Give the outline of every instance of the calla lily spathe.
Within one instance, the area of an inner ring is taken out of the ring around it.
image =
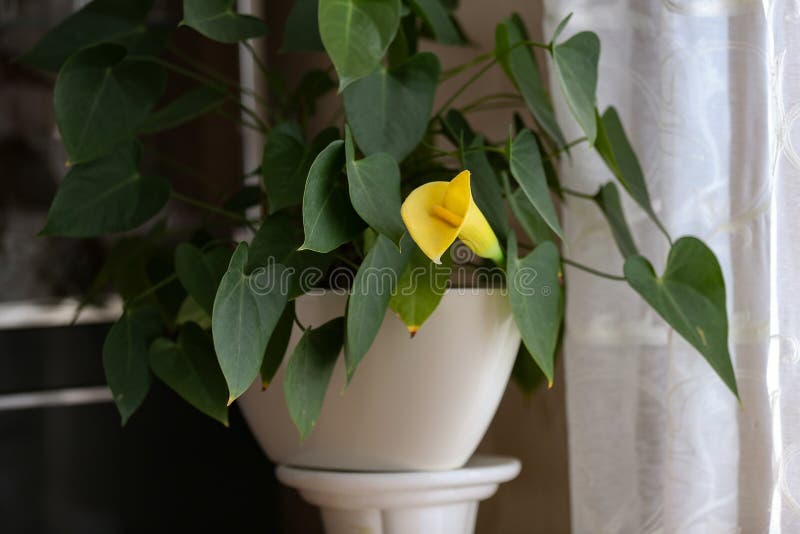
[[[411,192],[401,206],[401,215],[411,237],[425,254],[435,263],[441,263],[441,257],[458,237],[478,256],[491,259],[498,264],[502,264],[504,256],[498,240],[486,219],[472,198],[470,183],[470,171],[464,170],[449,182],[439,181],[426,183]]]

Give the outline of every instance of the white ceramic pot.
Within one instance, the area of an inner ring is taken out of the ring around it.
[[[251,429],[267,455],[276,463],[314,468],[368,471],[447,470],[461,468],[474,452],[492,419],[508,381],[520,340],[520,335],[514,323],[507,297],[494,290],[448,290],[436,310],[412,340],[399,318],[389,311],[371,348],[359,365],[349,386],[345,387],[344,357],[338,360],[317,424],[303,444],[289,416],[284,397],[283,383],[285,359],[270,387],[264,392],[256,382],[238,401]],[[295,305],[302,324],[316,326],[345,313],[346,295],[326,294],[300,297]],[[296,326],[289,344],[289,355],[302,334]]]

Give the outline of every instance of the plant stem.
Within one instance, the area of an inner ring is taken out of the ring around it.
[[[479,108],[483,103],[492,101],[493,100],[503,99],[512,100],[518,102],[522,101],[522,97],[514,93],[500,93],[496,94],[492,94],[484,96],[464,105],[460,108],[462,112],[466,113],[473,109]]]
[[[553,158],[559,154],[564,152],[575,146],[588,141],[588,138],[584,137],[581,137],[570,142],[561,147],[554,151],[547,154],[544,158],[545,161],[552,161]]]
[[[450,97],[439,109],[434,115],[436,117],[441,117],[442,113],[467,89],[498,62],[495,58],[483,67],[463,84],[460,88],[453,93]]]
[[[251,129],[257,132],[262,133],[266,133],[264,129],[257,124],[249,122],[241,117],[228,113],[223,110],[219,108],[215,110],[215,113],[222,117],[230,120],[237,124]]]
[[[486,52],[475,57],[461,64],[446,70],[441,73],[439,80],[440,83],[459,74],[465,70],[482,62],[489,59],[493,54],[493,52]]]
[[[240,109],[252,118],[263,132],[267,132],[269,129],[256,112],[242,103],[238,94],[233,94],[229,92],[225,82],[207,78],[202,74],[182,67],[164,59],[153,56],[146,56],[132,55],[131,58],[146,61],[154,62],[176,73],[193,80],[203,85],[218,89],[224,94],[225,98],[236,103]],[[241,86],[235,85],[235,89],[242,90]]]
[[[177,200],[213,213],[224,216],[236,221],[247,224],[253,228],[250,221],[245,217],[240,214],[226,210],[197,199],[186,196],[173,190],[170,195]]]
[[[295,308],[293,315],[293,319],[296,325],[304,332],[307,330],[307,326],[306,328],[300,321],[298,317]]]
[[[127,301],[124,305],[124,309],[128,309],[130,305],[156,292],[167,285],[171,283],[177,279],[177,274],[173,272],[173,274],[163,279],[146,290]]]
[[[267,99],[251,88],[245,87],[236,81],[228,78],[224,75],[195,60],[194,58],[173,46],[169,46],[168,50],[207,78],[215,82],[229,87],[234,88],[238,91],[251,96],[263,106],[268,107]]]
[[[359,265],[347,258],[343,255],[341,254],[337,254],[336,256],[338,260],[339,260],[348,265],[348,266],[357,270],[359,269]]]
[[[575,197],[582,198],[589,200],[594,200],[595,196],[590,194],[581,192],[568,188],[562,186],[561,191]]]
[[[597,276],[616,281],[626,281],[626,278],[623,276],[616,275],[597,270],[577,262],[562,257],[562,262]]]

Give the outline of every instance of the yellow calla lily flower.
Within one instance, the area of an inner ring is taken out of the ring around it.
[[[458,237],[478,256],[491,259],[498,264],[502,264],[504,256],[498,240],[484,216],[473,200],[470,185],[470,171],[464,170],[449,182],[439,181],[426,183],[412,191],[401,206],[401,216],[412,238],[420,248],[434,263],[441,264],[441,257]]]

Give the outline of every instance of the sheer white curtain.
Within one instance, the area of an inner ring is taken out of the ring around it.
[[[741,408],[701,357],[675,334],[622,283],[599,279],[570,268],[565,351],[573,531],[577,533],[800,533],[800,219],[800,0],[546,0],[545,35],[569,12],[575,13],[565,35],[586,29],[597,31],[602,43],[598,105],[616,106],[642,163],[657,210],[673,237],[691,234],[706,240],[718,255],[726,277],[732,353],[742,398]],[[585,200],[571,199],[566,212],[567,256],[620,274],[622,261],[597,208]],[[563,164],[566,180],[573,188],[591,192],[611,177],[595,154],[584,148]],[[639,246],[661,272],[669,246],[639,208],[629,202],[624,206]],[[564,120],[570,115],[563,101],[556,97],[557,114]],[[573,123],[568,139],[582,136]]]

